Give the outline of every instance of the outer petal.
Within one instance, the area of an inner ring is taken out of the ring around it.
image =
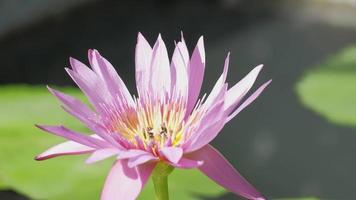
[[[49,91],[63,103],[64,107],[64,109],[84,123],[84,124],[89,125],[95,122],[96,117],[96,113],[91,110],[87,106],[77,99],[71,96],[53,89],[49,87],[47,87]]]
[[[39,128],[47,132],[52,133],[58,136],[63,137],[69,140],[71,140],[89,147],[96,148],[110,147],[110,145],[105,141],[83,134],[78,133],[66,128],[67,127],[61,126],[51,126],[39,125],[35,125]]]
[[[185,152],[191,152],[196,150],[204,146],[214,139],[223,127],[225,124],[226,118],[227,116],[224,111],[224,98],[226,91],[227,86],[225,83],[225,87],[222,87],[218,93],[214,96],[213,105],[207,104],[209,109],[202,119],[196,132],[189,137],[188,141],[184,144],[184,148]]]
[[[119,150],[115,148],[104,148],[106,149],[101,149],[94,151],[90,157],[86,160],[86,163],[89,164],[97,162],[105,159],[118,154],[120,150]]]
[[[219,96],[223,88],[226,83],[226,79],[228,71],[229,61],[230,53],[228,53],[227,58],[226,56],[223,72],[215,84],[212,90],[204,103],[206,107],[209,107],[215,103]]]
[[[231,88],[228,90],[225,101],[225,108],[226,112],[230,114],[236,107],[237,105],[241,100],[247,93],[250,90],[263,66],[264,65],[260,65],[256,67],[248,74],[241,80]]]
[[[118,160],[112,168],[106,180],[103,191],[102,190],[101,200],[135,200],[146,183],[148,178],[152,172],[153,168],[154,168],[155,164],[149,163],[132,168],[128,167],[127,160]]]
[[[179,50],[183,59],[185,64],[186,64],[186,67],[190,67],[188,66],[189,64],[189,52],[184,39],[183,34],[181,31],[181,45],[177,46],[179,47]]]
[[[158,158],[149,153],[147,154],[141,155],[134,157],[129,158],[128,161],[128,167],[132,168],[142,164],[146,163],[150,161],[158,160]]]
[[[205,54],[203,37],[200,37],[196,46],[195,50],[194,50],[190,61],[188,70],[189,76],[189,90],[188,99],[187,112],[187,116],[191,112],[198,98],[201,88],[203,80],[205,67]]]
[[[233,118],[240,112],[254,101],[264,90],[272,81],[273,80],[269,80],[261,86],[247,99],[234,111],[229,116],[226,121],[227,122],[231,120]]]
[[[141,33],[138,33],[136,49],[135,56],[136,81],[136,84],[139,96],[142,97],[148,90],[148,88],[150,77],[151,62],[152,56],[152,49],[148,42],[146,40]]]
[[[202,160],[204,161],[203,165],[199,168],[203,173],[222,186],[228,190],[236,194],[251,200],[263,200],[265,199],[260,192],[257,191],[247,180],[243,178],[241,174],[233,168],[233,167],[216,149],[209,145],[207,145],[201,149],[189,155],[192,159],[198,160]]]
[[[136,166],[147,162],[153,160],[157,160],[158,158],[146,151],[135,149],[130,149],[132,150],[123,151],[119,152],[118,159],[128,159],[128,166],[131,168]]]
[[[166,47],[160,35],[159,35],[153,49],[153,54],[151,64],[151,69],[150,84],[153,94],[157,97],[162,97],[170,93],[171,85],[171,73],[170,68],[169,59]]]
[[[218,134],[224,126],[226,120],[226,116],[220,114],[223,110],[223,103],[220,104],[220,105],[215,108],[217,109],[212,110],[211,114],[209,114],[209,118],[217,117],[215,118],[217,119],[208,119],[204,120],[202,128],[198,128],[201,130],[195,133],[196,137],[193,138],[187,149],[185,149],[185,152],[191,152],[201,148],[211,142]]]
[[[180,96],[187,97],[188,95],[188,71],[187,73],[188,63],[184,57],[181,49],[184,49],[185,44],[184,46],[183,42],[178,42],[175,49],[172,57],[171,68],[171,77],[172,85],[171,90],[175,89]],[[189,56],[188,54],[188,58],[189,60]]]
[[[85,94],[88,98],[90,102],[95,108],[98,112],[102,113],[105,111],[102,107],[103,102],[105,104],[111,105],[112,103],[112,97],[108,90],[107,89],[104,82],[92,71],[89,68],[85,67],[86,68],[81,68],[81,70],[75,69],[75,71],[71,70],[67,68],[66,69],[67,72],[78,86]]]
[[[124,104],[128,103],[129,105],[133,105],[133,100],[125,84],[117,73],[115,69],[110,62],[105,59],[105,58],[101,56],[97,50],[89,50],[88,53],[90,63],[93,69],[105,83],[108,90],[113,97],[115,102],[116,101],[120,101],[121,104],[122,100]]]
[[[125,159],[139,156],[144,155],[149,153],[146,151],[141,150],[137,149],[131,149],[126,151],[121,151],[118,156],[119,159]]]
[[[50,148],[44,152],[35,157],[35,159],[39,161],[48,159],[53,158],[58,156],[69,155],[73,155],[84,154],[89,153],[94,151],[96,149],[71,141],[67,141],[54,146]]]
[[[111,136],[111,134],[107,133],[108,132],[102,130],[101,126],[98,121],[96,113],[91,110],[85,105],[78,100],[71,96],[55,90],[49,87],[48,88],[52,94],[56,96],[64,105],[61,107],[70,114],[77,118],[82,122],[89,128],[94,132],[98,134],[102,138],[113,145],[122,148]]]
[[[194,160],[188,159],[183,157],[183,159],[182,157],[178,163],[170,163],[173,167],[185,169],[190,169],[200,167],[204,162],[200,160]]]
[[[161,152],[166,158],[168,160],[173,163],[178,163],[182,157],[183,155],[183,149],[179,147],[165,147],[163,148],[162,148]]]

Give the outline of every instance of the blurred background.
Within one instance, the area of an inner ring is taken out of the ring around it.
[[[66,157],[42,162],[34,162],[33,157],[50,146],[63,140],[37,130],[32,124],[64,124],[77,130],[86,129],[61,110],[58,103],[45,89],[46,84],[83,98],[63,69],[69,65],[68,59],[71,55],[87,64],[87,50],[94,47],[113,64],[131,91],[135,94],[134,77],[134,52],[138,30],[142,33],[152,45],[160,32],[171,56],[174,48],[174,40],[179,40],[182,31],[191,52],[200,35],[204,35],[207,61],[202,93],[209,92],[222,71],[224,58],[230,50],[231,56],[228,80],[232,86],[255,66],[262,63],[266,65],[259,77],[256,86],[273,77],[273,82],[257,101],[228,124],[213,143],[249,181],[270,199],[355,199],[356,159],[356,80],[356,0],[350,0],[170,0],[45,0],[0,0],[0,199],[8,200],[33,199],[98,199],[103,182],[112,162],[108,161],[89,166],[84,164],[85,156]],[[238,199],[195,171],[182,171],[176,170],[170,179],[171,199],[205,200]],[[152,199],[153,189],[150,183],[138,199]]]

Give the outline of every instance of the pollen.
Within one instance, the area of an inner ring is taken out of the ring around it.
[[[153,102],[151,98],[139,99],[134,99],[134,106],[130,107],[126,105],[117,105],[105,110],[110,117],[105,120],[108,132],[118,134],[124,138],[125,138],[130,147],[155,151],[165,146],[179,146],[183,143],[186,136],[193,132],[193,125],[197,123],[202,114],[198,104],[188,118],[185,119],[186,115],[186,99],[182,97],[177,98],[171,98],[161,99]]]

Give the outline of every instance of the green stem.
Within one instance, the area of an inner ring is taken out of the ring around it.
[[[159,162],[155,168],[152,174],[152,178],[155,190],[156,200],[169,200],[168,185],[168,175],[172,172],[174,168],[171,166],[163,162]]]

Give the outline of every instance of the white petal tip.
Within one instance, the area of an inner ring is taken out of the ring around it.
[[[146,41],[146,40],[142,33],[140,32],[138,32],[137,39],[137,43],[141,42],[142,41]]]
[[[260,64],[255,67],[257,68],[263,68],[264,66],[264,64]]]

